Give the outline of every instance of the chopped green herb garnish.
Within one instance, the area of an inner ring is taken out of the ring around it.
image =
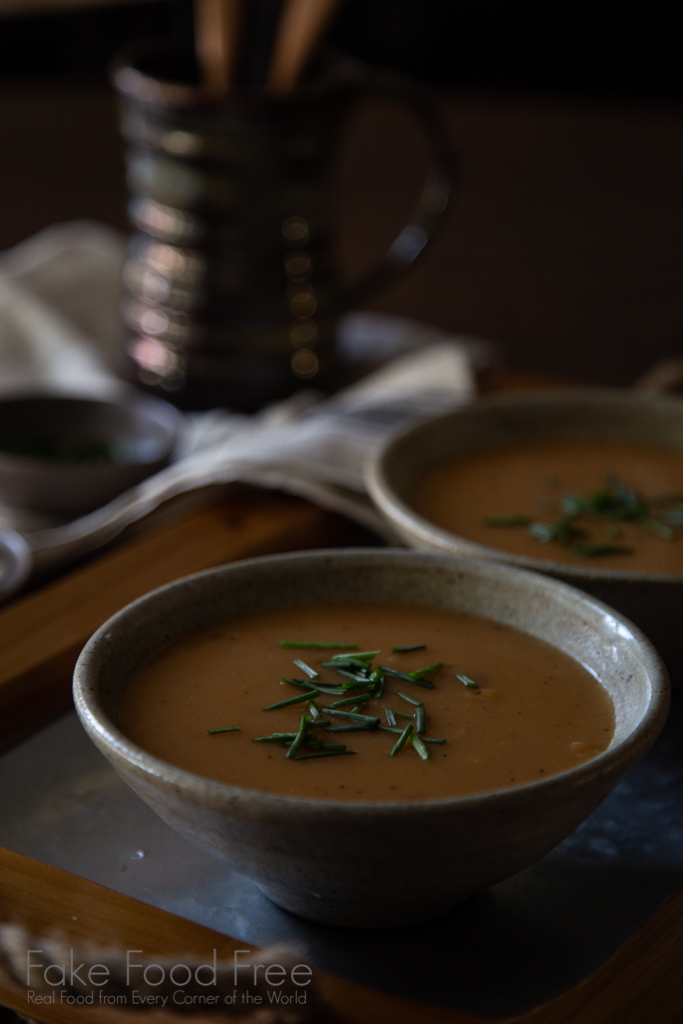
[[[415,714],[407,714],[403,712],[397,711],[393,713],[398,717],[409,719],[411,719],[411,720],[415,718]]]
[[[414,748],[422,759],[425,760],[430,759],[430,755],[421,738],[414,732],[410,737],[411,742]]]
[[[328,729],[328,732],[332,733],[372,731],[375,731],[376,727],[368,724],[357,723],[341,726],[335,726]]]
[[[380,653],[380,649],[377,650],[354,653],[349,660],[355,661],[364,661],[362,662],[372,661],[376,655]],[[331,660],[334,662],[348,658],[346,655],[334,655]]]
[[[432,743],[441,745],[447,742],[445,739],[428,737],[423,735],[421,738],[423,742],[428,743]]]
[[[633,548],[624,546],[608,544],[590,544],[578,545],[573,549],[575,553],[583,557],[597,557],[614,554],[629,554],[633,553]]]
[[[621,530],[619,526],[613,525],[608,528],[607,532],[609,537],[613,540],[618,539],[621,535]]]
[[[385,675],[410,683],[415,682],[413,676],[390,667],[381,665],[379,668]]]
[[[470,678],[463,674],[456,674],[456,678],[464,684],[468,688],[475,689],[479,689],[479,684]]]
[[[327,687],[322,684],[318,683],[314,685],[308,681],[295,678],[291,678],[283,677],[281,682],[290,684],[306,690],[310,693],[316,692],[323,693],[327,695],[340,695],[346,691],[340,687]]]
[[[662,539],[666,541],[673,541],[676,535],[674,530],[669,526],[655,519],[649,518],[642,519],[642,526]]]
[[[299,659],[295,659],[292,663],[306,673],[310,679],[318,679],[319,675],[317,671],[312,668],[303,661]]]
[[[341,675],[352,680],[359,685],[366,685],[368,681],[368,676],[350,672],[344,669],[336,668],[336,671]]]
[[[426,730],[426,713],[424,707],[418,707],[416,710],[416,721],[415,728],[417,733],[422,735]]]
[[[662,520],[670,526],[679,527],[683,527],[683,509],[662,509],[660,513]]]
[[[276,709],[289,706],[306,701],[310,701],[312,698],[320,695],[319,690],[316,689],[271,705],[263,709],[265,711]]]
[[[547,543],[557,538],[558,534],[558,527],[554,524],[539,522],[532,522],[528,528],[528,532],[538,540],[543,543]]]
[[[206,730],[206,735],[212,735],[224,733],[234,732],[240,730],[240,726],[230,726],[216,729]]]
[[[287,760],[292,758],[302,745],[307,737],[311,722],[310,716],[305,715],[301,717],[300,722],[299,729],[294,739],[285,756]]]
[[[276,732],[278,733],[273,733],[268,736],[252,738],[252,742],[274,742],[292,740],[296,738],[296,733],[292,733]]]
[[[377,717],[364,715],[353,712],[348,712],[327,706],[323,709],[336,717],[341,717],[351,721],[369,725],[375,729],[380,723],[380,718]]]
[[[414,726],[410,722],[405,728],[396,742],[390,753],[392,757],[397,755],[403,747],[409,738],[411,738],[414,733]]]
[[[314,701],[311,701],[308,705],[308,710],[313,720],[321,717],[320,712],[316,706]]]
[[[414,683],[424,679],[426,676],[438,671],[444,667],[444,663],[440,662],[437,662],[423,668],[409,673],[409,677]]]
[[[365,693],[357,696],[349,697],[339,701],[336,701],[331,704],[326,706],[325,710],[341,707],[355,703],[364,698],[366,699],[361,702],[364,703],[373,695],[369,693]]]
[[[345,750],[338,751],[322,751],[314,753],[301,755],[297,757],[293,758],[293,760],[298,761],[322,757],[340,756],[345,755],[355,754],[355,751]]]
[[[426,649],[426,644],[412,644],[414,645],[402,646],[392,648],[392,653],[407,653],[420,650]]]
[[[289,640],[282,640],[279,646],[283,648],[294,649],[302,649],[325,650],[335,649],[344,650],[356,650],[358,645],[354,643],[348,643],[342,642],[338,643],[328,642],[320,642]]]
[[[396,726],[396,719],[393,710],[390,708],[385,707],[385,715],[389,726]]]
[[[531,516],[524,514],[509,514],[511,515],[488,516],[483,519],[483,525],[490,527],[505,527],[528,526],[533,521]]]
[[[411,697],[402,692],[397,690],[396,694],[405,700],[409,703],[414,706],[419,707],[423,706],[423,702],[422,702]]]

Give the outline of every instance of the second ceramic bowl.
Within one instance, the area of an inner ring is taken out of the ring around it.
[[[653,647],[628,621],[581,592],[543,576],[492,563],[404,551],[363,549],[280,555],[235,563],[176,581],[137,600],[105,623],[85,646],[75,670],[74,693],[77,711],[88,734],[121,776],[155,812],[190,841],[229,861],[234,869],[252,879],[273,902],[309,920],[332,925],[374,927],[408,924],[446,912],[473,892],[507,878],[539,859],[578,826],[648,749],[664,724],[669,700],[667,674]],[[306,604],[397,604],[450,609],[482,615],[539,637],[583,663],[605,687],[615,707],[616,729],[610,748],[592,760],[555,776],[513,788],[445,799],[352,802],[274,794],[204,778],[155,758],[128,739],[118,727],[118,708],[122,689],[133,670],[161,647],[201,627],[250,611]]]
[[[552,560],[552,556],[532,558],[468,540],[430,522],[411,507],[410,497],[423,472],[440,462],[491,447],[530,441],[560,439],[607,439],[656,444],[683,450],[683,401],[677,397],[653,396],[623,390],[577,390],[485,399],[451,413],[415,424],[388,439],[367,467],[366,482],[371,497],[400,540],[417,549],[485,559],[540,572],[575,585],[622,612],[645,632],[664,658],[675,685],[683,682],[683,631],[680,626],[680,606],[683,599],[683,574],[602,568],[595,562],[566,563]]]

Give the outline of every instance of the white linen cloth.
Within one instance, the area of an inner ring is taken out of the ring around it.
[[[386,536],[386,529],[364,492],[363,469],[367,457],[388,433],[414,418],[446,411],[470,400],[474,393],[473,369],[491,361],[491,345],[470,337],[453,336],[418,322],[384,314],[355,312],[340,323],[339,340],[342,350],[353,359],[369,355],[389,360],[381,369],[329,399],[307,389],[252,416],[219,410],[185,415],[172,464],[100,509],[69,523],[0,505],[0,523],[20,530],[29,542],[38,568],[66,562],[103,544],[172,497],[209,485],[242,482],[288,491],[343,514]],[[0,395],[38,390],[98,397],[114,397],[121,386],[115,377],[116,355],[121,335],[118,307],[121,273],[126,252],[124,239],[115,231],[89,221],[52,226],[0,256]]]

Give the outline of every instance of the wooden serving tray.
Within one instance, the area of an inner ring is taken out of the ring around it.
[[[71,674],[78,652],[91,633],[112,613],[146,591],[185,574],[228,561],[259,554],[348,543],[355,529],[345,520],[288,496],[244,489],[225,500],[114,549],[80,569],[5,608],[0,615],[0,737],[11,744],[69,706]],[[243,943],[31,858],[0,848],[0,919],[24,924],[36,936],[58,928],[75,947],[114,945],[155,955],[177,956],[179,950],[201,956],[214,949],[228,956]],[[535,1024],[670,1024],[683,1019],[683,888],[668,900],[619,950],[585,981],[542,1007],[514,1019]],[[325,974],[318,975],[328,1005],[315,1019],[330,1024],[479,1024],[484,1019],[409,1002]],[[113,1009],[63,1007],[56,1005],[39,1008],[41,1022],[122,1022],[131,1016]],[[0,983],[0,1003],[35,1018],[36,1007],[28,1009],[23,989]],[[145,1019],[152,1022],[179,1019],[168,1013],[148,1011]]]

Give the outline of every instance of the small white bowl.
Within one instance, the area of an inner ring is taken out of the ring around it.
[[[105,504],[124,491],[156,472],[168,463],[176,439],[180,415],[173,406],[157,398],[146,396],[127,388],[120,399],[109,401],[40,393],[4,397],[0,402],[0,497],[7,505],[55,513],[84,513]],[[116,454],[113,461],[69,463],[19,455],[2,450],[2,442],[11,443],[34,435],[61,441],[88,438],[106,442]]]

